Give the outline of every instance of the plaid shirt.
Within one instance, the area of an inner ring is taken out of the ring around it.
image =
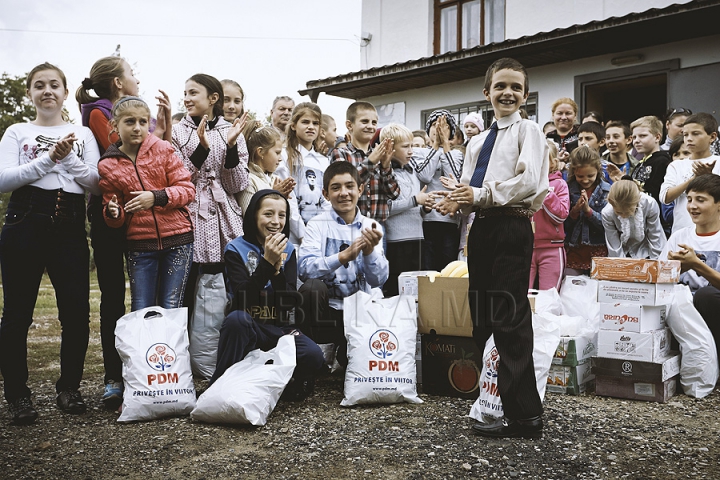
[[[389,208],[388,201],[398,199],[400,188],[393,173],[392,168],[383,168],[379,162],[374,165],[368,160],[368,154],[348,143],[346,148],[336,148],[331,153],[331,162],[342,160],[350,162],[357,168],[361,181],[365,186],[358,202],[358,206],[362,214],[369,218],[383,222],[389,217]]]

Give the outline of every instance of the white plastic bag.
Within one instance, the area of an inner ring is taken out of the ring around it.
[[[598,286],[598,281],[585,276],[568,276],[563,281],[560,292],[560,297],[563,309],[562,313],[567,316],[584,318],[587,322],[587,326],[582,328],[578,328],[578,330],[599,330],[600,318],[600,306],[597,300]]]
[[[536,380],[536,386],[541,400],[543,402],[547,383],[547,379],[551,364],[560,339],[558,316],[547,312],[533,315],[533,339],[534,343],[533,354],[534,371]],[[471,408],[469,416],[479,421],[488,421],[494,418],[499,418],[504,414],[497,383],[497,374],[499,363],[501,359],[494,342],[494,337],[491,335],[486,344],[483,356],[483,366],[481,374],[481,386],[478,398]]]
[[[203,274],[199,276],[195,295],[194,308],[190,321],[189,333],[190,345],[190,354],[192,370],[195,377],[209,380],[214,373],[216,367],[219,332],[225,317],[225,310],[227,302],[226,289],[223,273],[216,274]]]
[[[190,363],[187,328],[187,308],[165,309],[158,307],[149,307],[126,315],[118,320],[115,331],[115,345],[123,364],[122,372],[125,387],[121,414],[117,422],[149,420],[169,416],[188,414],[195,407],[196,397]]]
[[[554,287],[548,290],[529,290],[529,293],[533,293],[535,298],[535,313],[550,313],[556,315],[560,315],[563,313],[562,308],[562,304],[560,296],[556,288]]]
[[[413,296],[402,295],[386,299],[373,300],[372,296],[361,291],[344,299],[344,329],[348,345],[347,349],[348,363],[345,376],[344,398],[340,405],[347,406],[359,404],[394,403],[404,402],[413,403],[423,403],[417,396],[415,355],[416,345],[417,323]]]
[[[674,286],[674,299],[667,316],[666,323],[680,345],[681,355],[680,382],[685,394],[697,398],[703,398],[712,392],[718,379],[719,372],[716,344],[711,332],[701,315],[694,307],[692,294],[688,286],[680,284]]]
[[[196,408],[190,413],[193,420],[211,423],[250,424],[257,426],[265,425],[268,417],[275,407],[282,393],[292,377],[296,364],[296,349],[294,335],[284,335],[279,339],[276,347],[267,352],[257,349],[248,353],[244,359],[228,368],[198,399]]]

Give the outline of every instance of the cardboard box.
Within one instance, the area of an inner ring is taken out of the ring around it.
[[[670,350],[671,335],[669,329],[666,328],[650,332],[642,333],[619,331],[600,330],[598,334],[598,348],[597,357],[615,358],[626,360],[644,361],[657,363],[669,354]]]
[[[599,281],[598,294],[598,302],[603,303],[628,303],[632,304],[653,306],[660,305],[667,305],[672,304],[674,288],[674,284],[655,284],[637,283],[613,281]]]
[[[431,334],[466,337],[472,337],[473,328],[468,301],[468,278],[436,277],[432,282],[428,276],[419,276],[418,281],[418,331],[423,334]]]
[[[575,337],[561,337],[558,347],[552,360],[552,364],[557,365],[576,366],[582,363],[589,362],[590,358],[597,355],[597,334]]]
[[[679,261],[675,260],[659,260],[601,257],[594,257],[592,260],[591,277],[598,280],[605,280],[626,282],[649,283],[665,283],[670,284],[679,282],[681,270],[681,265]]]
[[[654,383],[660,383],[678,375],[680,371],[680,353],[676,352],[671,352],[668,356],[660,359],[658,363],[598,357],[592,358],[592,372],[596,375],[620,377],[621,378],[629,378],[633,380]]]
[[[576,366],[551,365],[548,376],[546,391],[548,392],[578,395],[592,388],[594,377],[592,371],[591,364],[588,360]]]
[[[418,296],[418,276],[426,276],[431,271],[411,271],[401,273],[398,278],[398,288],[399,294],[412,295],[417,302]]]
[[[473,339],[464,337],[422,334],[422,387],[425,394],[448,396],[474,400],[478,398],[480,377],[482,369],[482,352],[477,347]]]
[[[635,332],[647,332],[664,328],[666,324],[667,312],[668,308],[666,305],[652,306],[622,303],[600,303],[600,329],[605,330],[609,330]]]
[[[634,379],[609,376],[596,375],[595,382],[595,391],[596,395],[607,396],[617,398],[665,403],[676,393],[677,380],[677,376],[669,379],[663,382],[647,382],[634,380]]]

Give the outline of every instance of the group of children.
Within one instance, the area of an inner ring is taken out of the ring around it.
[[[661,218],[688,236],[681,228],[720,204],[710,173],[715,165],[707,150],[717,135],[717,124],[707,113],[686,117],[680,128],[693,159],[673,161],[659,149],[663,125],[653,117],[643,117],[629,126],[619,122],[573,124],[578,107],[568,98],[552,106],[557,128],[545,136],[537,124],[521,117],[520,107],[528,96],[528,77],[522,65],[511,59],[500,59],[488,69],[482,94],[493,106],[496,121],[486,130],[479,113],[466,116],[462,128],[450,112],[436,109],[428,118],[425,130],[413,132],[399,123],[378,128],[378,115],[371,103],[355,102],[346,110],[347,143],[338,146],[335,121],[313,103],[303,102],[284,113],[285,131],[248,118],[243,106],[244,92],[237,82],[196,73],[185,82],[184,105],[188,112],[173,122],[168,95],[159,92],[156,119],[138,93],[138,83],[127,61],[108,56],[97,61],[75,96],[81,105],[83,127],[68,123],[61,114],[68,83],[59,67],[41,64],[28,75],[28,92],[38,113],[35,121],[10,127],[0,143],[0,191],[13,191],[0,241],[5,302],[0,332],[0,365],[5,383],[5,395],[15,424],[31,424],[37,417],[27,385],[26,341],[41,276],[46,269],[55,288],[63,331],[57,405],[67,413],[82,413],[87,409],[79,390],[89,333],[89,257],[84,226],[84,192],[91,193],[88,212],[101,296],[101,332],[105,371],[104,403],[116,409],[123,397],[121,365],[114,347],[114,326],[124,313],[125,267],[129,276],[133,311],[152,306],[195,309],[195,285],[200,275],[223,273],[231,303],[220,332],[214,380],[254,348],[271,349],[283,334],[296,336],[298,366],[288,391],[291,398],[307,397],[325,361],[318,343],[336,343],[338,361],[344,363],[343,299],[356,292],[383,289],[385,296],[397,295],[398,274],[414,270],[439,270],[460,255],[467,239],[470,305],[476,342],[481,349],[491,333],[503,359],[499,382],[506,418],[492,424],[475,424],[475,433],[490,437],[539,436],[542,431],[542,405],[536,391],[532,361],[532,323],[526,287],[558,288],[566,269],[587,272],[592,256],[680,257],[717,288],[694,256],[694,236],[669,252]],[[511,297],[515,305],[491,300],[498,290]],[[663,216],[660,205],[675,202],[674,213]],[[637,162],[629,153],[630,141],[643,158]],[[286,111],[292,99],[278,97]]]

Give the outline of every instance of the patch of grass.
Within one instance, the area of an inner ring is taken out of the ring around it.
[[[58,318],[55,291],[46,273],[42,280],[33,316],[33,322],[28,335],[28,356],[29,382],[33,383],[49,380],[55,381],[60,373],[60,365],[59,361],[60,349],[61,326]],[[100,339],[100,321],[99,316],[100,292],[95,271],[91,271],[90,276],[90,341],[86,356],[84,373],[85,377],[104,374],[102,350]],[[130,312],[130,293],[127,287],[125,300],[126,312]],[[2,287],[0,284],[0,308],[3,302]]]

